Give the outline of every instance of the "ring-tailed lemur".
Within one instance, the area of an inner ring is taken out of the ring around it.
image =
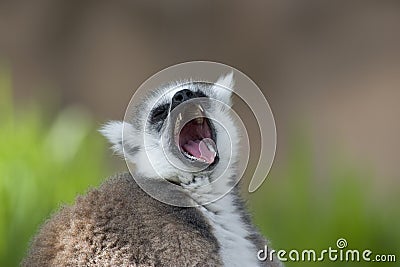
[[[127,161],[135,164],[134,180],[130,173],[119,174],[109,179],[100,186],[77,198],[74,205],[63,208],[44,224],[33,241],[22,266],[221,266],[282,266],[276,260],[263,262],[258,260],[257,253],[267,242],[251,223],[236,187],[230,190],[237,175],[235,165],[238,159],[240,138],[234,122],[228,112],[231,103],[231,91],[221,89],[233,87],[233,73],[220,77],[216,83],[194,82],[177,83],[161,88],[145,99],[141,105],[137,106],[132,121],[108,123],[101,131],[112,143],[114,151],[125,156]],[[163,192],[167,197],[181,202],[183,207],[165,204],[146,194],[138,185],[139,180],[161,192],[165,187],[165,179],[175,186]],[[196,99],[203,100],[212,99],[225,105],[219,105],[213,102],[202,104],[189,102]],[[188,114],[195,114],[195,118],[183,123]],[[197,171],[188,171],[185,167],[193,167]],[[213,183],[218,178],[219,183]]]

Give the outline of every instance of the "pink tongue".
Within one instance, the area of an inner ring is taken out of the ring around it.
[[[206,138],[202,140],[197,140],[193,141],[191,140],[187,143],[183,145],[183,148],[193,156],[206,162],[210,164],[213,163],[216,155],[216,146],[214,142],[210,139]]]

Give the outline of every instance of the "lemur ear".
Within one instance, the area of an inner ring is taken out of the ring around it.
[[[118,121],[111,121],[107,123],[99,130],[101,134],[105,136],[112,145],[112,150],[118,155],[127,157],[131,159],[138,150],[139,145],[132,143],[139,138],[126,138],[132,135],[135,137],[135,133],[134,129],[132,125],[126,122]],[[124,140],[126,141],[123,143],[123,136],[126,135]]]
[[[225,75],[220,76],[216,82],[215,83],[215,84],[220,86],[214,86],[213,90],[215,93],[217,98],[221,101],[229,106],[232,106],[232,93],[234,89],[234,85],[233,72],[232,70],[231,72]]]
[[[123,156],[122,138],[123,138],[123,122],[121,121],[111,121],[103,125],[99,131],[103,136],[105,136],[112,145],[112,147],[113,151],[122,156]]]

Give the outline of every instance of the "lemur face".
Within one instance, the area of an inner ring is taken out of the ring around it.
[[[114,144],[113,149],[118,153],[125,156],[127,161],[136,165],[136,171],[143,176],[151,178],[163,178],[179,184],[191,181],[194,177],[212,174],[216,177],[224,172],[234,160],[236,142],[238,142],[238,136],[234,122],[229,113],[232,104],[231,98],[233,82],[232,73],[218,79],[216,83],[198,82],[177,82],[156,90],[149,95],[139,104],[135,106],[131,114],[125,122],[111,122],[100,131]]]

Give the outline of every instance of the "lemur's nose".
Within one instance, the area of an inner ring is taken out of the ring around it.
[[[191,91],[187,89],[183,89],[175,93],[175,94],[172,99],[172,108],[173,108],[182,103],[186,101],[195,97],[196,97],[194,93]]]

